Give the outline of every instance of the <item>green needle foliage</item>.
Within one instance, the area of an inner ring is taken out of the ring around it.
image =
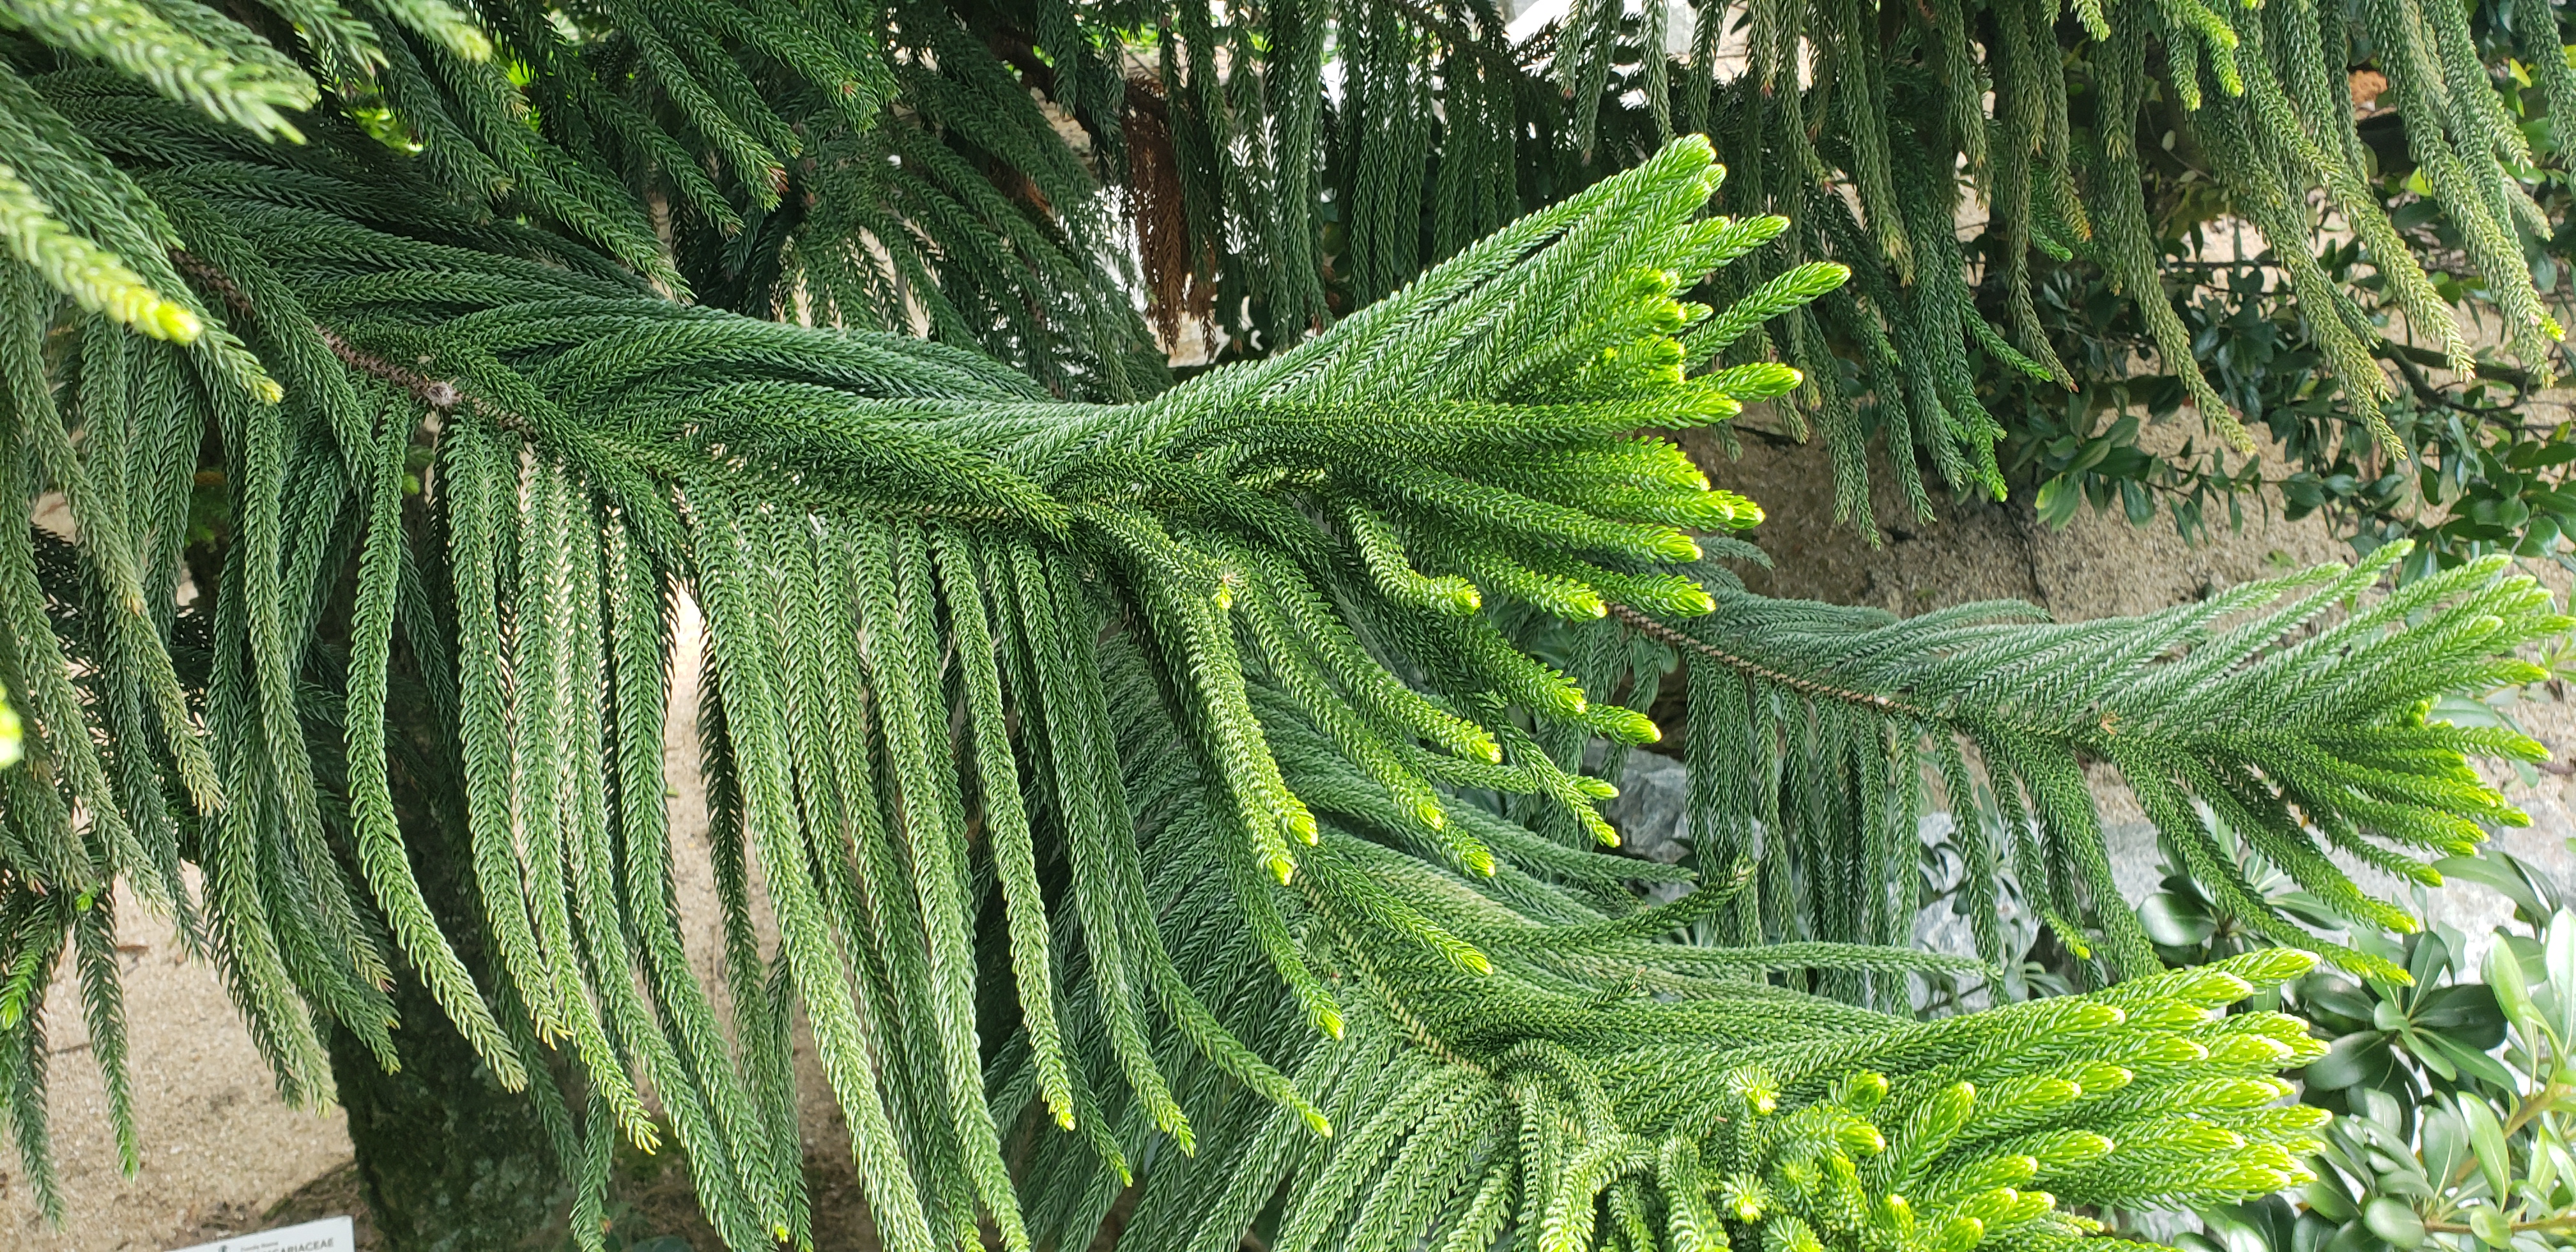
[[[2002,813],[2000,830],[1962,818],[1960,848],[1971,863],[1959,904],[1989,962],[2004,961],[1994,882],[2009,872],[2052,927],[2105,975],[2137,976],[2160,968],[2147,936],[2113,885],[2087,764],[2113,766],[2191,875],[2247,925],[2274,941],[2328,953],[2348,971],[2403,980],[2402,970],[2313,934],[2250,887],[2219,831],[2235,831],[2326,908],[2367,930],[2416,931],[2421,921],[2360,889],[2332,857],[2437,885],[2427,861],[2470,852],[2486,824],[2526,823],[2467,768],[2417,768],[2462,754],[2529,759],[2537,746],[2517,734],[2424,720],[2437,695],[2528,682],[2536,667],[2505,652],[2563,626],[2547,594],[2493,557],[2426,578],[2374,602],[2356,599],[2406,555],[2399,542],[2349,572],[2332,566],[2241,587],[2144,617],[2059,625],[2019,602],[1971,604],[1900,620],[1875,610],[1777,602],[1726,590],[1708,615],[1666,623],[1621,610],[1633,628],[1675,650],[1689,668],[1691,820],[1703,868],[1757,856],[1766,867],[1763,888],[1722,919],[1728,943],[1803,937],[1904,944],[1914,922],[1915,821],[1934,779],[1953,814]]]
[[[2265,308],[2296,318],[2368,445],[2393,452],[2433,437],[2402,439],[2384,411],[2425,363],[2474,379],[2480,347],[2456,306],[2473,289],[2492,307],[2472,315],[2528,373],[2491,360],[2489,370],[2544,386],[2555,365],[2557,268],[2542,255],[2560,224],[2539,207],[2576,120],[2576,90],[2557,9],[2544,0],[2241,3],[2236,0],[1763,0],[1569,1],[1561,17],[1515,43],[1503,7],[1470,0],[1303,0],[1258,4],[949,0],[979,44],[960,48],[942,15],[899,10],[897,39],[957,77],[997,75],[1045,97],[1122,197],[1137,232],[1151,311],[1168,337],[1203,330],[1228,351],[1256,356],[1299,341],[1520,214],[1645,159],[1678,132],[1710,135],[1735,172],[1718,196],[1723,212],[1788,218],[1780,245],[1716,277],[1705,301],[1722,307],[1796,265],[1824,259],[1852,267],[1857,280],[1746,340],[1736,361],[1777,356],[1808,375],[1783,428],[1831,445],[1843,510],[1868,515],[1865,446],[1877,437],[1912,508],[1930,510],[1921,463],[1962,494],[2002,490],[1994,443],[2034,419],[1996,401],[1977,369],[2019,370],[2062,403],[2082,379],[2045,331],[2050,263],[2081,259],[2222,445],[2250,453],[2245,404],[2173,304],[2163,278],[2171,235],[2223,215],[2272,263]],[[979,137],[969,145],[1017,168],[1056,168],[1049,135],[1027,131],[1028,148]],[[2347,68],[2373,68],[2389,84],[2365,128],[2346,86]],[[2411,169],[2401,212],[2392,215],[2381,175]],[[2317,239],[2329,231],[2346,252],[2319,259]],[[1962,219],[1985,227],[1963,244]]]
[[[2420,724],[2424,696],[2515,670],[2509,649],[2562,623],[2529,586],[2484,565],[2365,602],[2368,569],[2156,619],[2073,628],[1865,622],[1743,596],[1692,564],[1761,515],[1647,430],[1712,426],[1802,385],[1788,364],[1719,358],[1844,289],[1840,263],[1773,265],[1722,312],[1676,294],[1777,250],[1789,217],[1706,215],[1724,175],[1697,137],[1463,246],[1447,262],[1297,346],[1119,404],[1062,397],[1154,389],[1120,363],[1134,316],[1097,277],[1079,197],[983,205],[987,171],[916,151],[937,108],[1018,116],[964,90],[972,56],[915,56],[857,10],[614,3],[574,11],[282,3],[254,29],[173,0],[9,8],[0,112],[17,179],[0,294],[0,544],[0,679],[25,715],[25,767],[0,774],[0,1092],[30,1184],[49,1207],[44,995],[68,950],[110,1092],[126,1091],[109,890],[122,884],[210,955],[287,1097],[325,1099],[333,1057],[401,1063],[392,980],[418,979],[495,1077],[526,1089],[580,1188],[573,1230],[592,1242],[613,1141],[683,1149],[710,1221],[738,1249],[813,1242],[801,1187],[790,1023],[804,1020],[890,1247],[1086,1245],[1137,1179],[1133,1241],[1226,1248],[1258,1222],[1295,1247],[1485,1247],[2056,1248],[2093,1229],[2070,1206],[2218,1202],[2300,1183],[2316,1124],[2273,1075],[2317,1054],[2290,1018],[2215,1012],[2314,963],[2282,951],[2167,975],[2125,957],[2111,989],[1924,1024],[1884,1013],[1906,976],[1975,966],[1887,945],[1891,907],[1840,905],[1883,864],[1917,739],[1973,743],[1994,785],[2033,797],[2018,830],[2066,911],[2105,903],[2079,753],[2111,756],[2178,827],[2204,802],[2290,865],[2306,830],[2387,865],[2512,815],[2465,763],[2528,744]],[[1626,884],[1690,874],[1612,858],[1584,745],[1639,746],[1660,732],[1598,681],[1534,660],[1497,626],[1502,606],[1669,637],[1756,703],[1698,712],[1689,734],[1712,785],[1822,808],[1793,822],[1731,801],[1698,890],[1646,909]],[[683,597],[706,622],[699,726],[724,953],[719,998],[682,947],[662,748]],[[442,917],[423,887],[406,787],[448,777],[480,917]],[[760,317],[684,297],[723,276],[684,217],[725,205],[747,258],[783,258]],[[946,251],[934,280],[905,230],[1036,222],[1007,271]],[[955,323],[990,353],[865,328],[889,312]],[[1713,918],[1751,918],[1722,946],[1666,941]],[[1779,762],[1779,792],[1723,781]]]

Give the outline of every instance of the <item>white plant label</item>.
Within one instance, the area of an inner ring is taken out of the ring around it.
[[[357,1252],[352,1220],[349,1216],[338,1216],[258,1233],[236,1236],[175,1251],[180,1252]]]

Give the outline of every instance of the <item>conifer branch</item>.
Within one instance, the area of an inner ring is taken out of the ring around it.
[[[342,335],[329,327],[315,324],[309,328],[332,353],[355,372],[392,384],[434,412],[447,413],[470,403],[483,415],[506,428],[525,429],[525,419],[493,407],[464,393],[453,378],[434,377],[396,364],[351,346]],[[249,323],[258,317],[253,303],[216,265],[183,250],[172,252],[171,259],[181,272],[215,293],[235,316]]]
[[[1732,654],[1707,641],[1687,635],[1625,604],[1609,605],[1610,613],[1639,633],[1694,656],[1705,657],[1743,673],[1800,693],[1928,720],[1933,714],[1884,693],[1846,690],[1811,678],[1765,667],[1757,662]]]
[[[100,892],[131,882],[198,926],[282,1092],[320,1099],[334,1063],[400,1063],[389,980],[417,975],[497,1075],[520,1077],[567,1161],[658,1138],[650,1086],[723,1238],[744,1249],[799,1235],[792,1021],[807,1022],[880,1232],[907,1252],[991,1226],[1008,1248],[1087,1245],[1142,1169],[1129,1252],[1227,1245],[1284,1194],[1278,1249],[1490,1248],[1510,1222],[1549,1252],[1618,1240],[1704,1248],[1730,1219],[1785,1247],[2068,1248],[2089,1229],[2066,1205],[2214,1201],[2297,1184],[2314,1124],[2251,1114],[2319,1047],[2286,1018],[2214,1011],[2311,964],[2287,950],[2161,975],[2121,924],[2078,751],[2109,757],[2221,896],[2232,886],[2196,803],[2339,910],[2394,924],[2321,850],[2402,869],[2515,815],[2465,764],[2529,744],[2420,719],[2429,695],[2523,676],[2511,648],[2564,622],[2529,585],[2472,565],[2301,629],[2378,572],[2321,573],[2148,619],[2059,628],[1993,608],[1904,622],[1746,596],[1692,563],[1762,517],[1660,437],[1811,387],[1848,465],[1860,428],[1820,328],[1854,335],[1887,414],[1958,483],[1993,481],[1993,424],[1975,406],[1949,201],[1952,149],[1906,130],[1978,111],[1972,65],[1941,81],[1951,108],[1894,112],[1872,22],[1765,9],[1736,108],[1742,181],[1728,182],[1706,137],[1636,143],[1598,115],[1630,27],[1617,5],[1585,5],[1557,66],[1498,70],[1391,8],[1277,8],[1279,127],[1243,92],[1263,41],[1184,7],[1163,45],[1190,231],[1239,231],[1285,262],[1236,281],[1280,350],[1169,386],[1113,251],[1112,208],[1021,83],[941,7],[617,5],[590,27],[421,0],[253,11],[253,26],[161,0],[9,9],[0,127],[22,195],[0,206],[0,502],[0,684],[22,699],[30,768],[0,773],[0,1070],[26,1177],[49,1198],[42,1007],[54,962],[74,949],[113,1102],[123,1057]],[[1981,761],[2011,846],[1971,857],[1989,898],[2008,867],[2059,924],[2101,923],[2119,986],[1929,1023],[1877,1012],[1961,960],[1905,951],[1926,738],[1957,811]],[[1626,885],[1689,875],[1587,849],[1616,842],[1585,752],[1661,733],[1616,694],[1630,627],[1689,645],[1694,831],[1711,874],[1754,862],[1753,890],[1648,911]],[[2014,238],[2087,238],[2044,25],[2005,20],[1997,99],[2014,144],[1979,158]],[[663,728],[682,596],[705,615],[699,727],[726,994],[702,984],[676,929]],[[468,968],[420,888],[386,766],[397,747],[448,757],[482,955]],[[1520,216],[1517,97],[1542,72],[1582,89],[1567,134],[1633,168]],[[1349,315],[1325,327],[1316,143],[1359,137],[1345,217]],[[1058,88],[1091,93],[1118,52],[1050,8]],[[2207,13],[2172,40],[2230,83],[2269,72]],[[1545,661],[1500,626],[1528,613],[1566,617],[1581,648]],[[430,691],[395,744],[388,686],[403,656]],[[606,1169],[581,1169],[575,1238],[597,1249]],[[59,489],[78,539],[38,541],[27,505]],[[1346,92],[1324,126],[1325,21],[1342,33]],[[1000,1131],[1035,1102],[1059,1124],[1006,1158]],[[1340,998],[1316,970],[1342,958],[1389,994]],[[356,90],[401,128],[395,147],[354,126]],[[2492,151],[2442,178],[2485,206]],[[406,504],[418,441],[440,488]],[[1861,206],[1814,193],[1849,164]],[[222,531],[198,533],[200,489],[221,495]],[[2045,368],[2021,300],[2010,333]],[[579,1070],[572,1101],[536,1047]],[[1798,87],[1818,47],[1842,72]],[[987,846],[1004,907],[983,908]]]

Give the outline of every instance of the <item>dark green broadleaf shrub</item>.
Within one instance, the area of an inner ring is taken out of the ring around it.
[[[2326,1050],[2297,1073],[2301,1103],[2334,1113],[2311,1164],[2317,1178],[2286,1193],[2200,1212],[2201,1228],[2176,1240],[2187,1252],[2408,1252],[2429,1246],[2455,1251],[2538,1252],[2576,1245],[2576,1059],[2567,1050],[2576,1022],[2576,913],[2555,906],[2510,859],[2493,856],[2453,866],[2475,881],[2511,882],[2525,930],[2499,929],[2480,971],[2463,964],[2465,937],[2452,930],[2355,940],[2407,971],[2413,982],[2315,972],[2266,994],[2261,1002],[2305,1020]],[[2204,959],[2235,946],[2228,920],[2171,883],[2140,908],[2160,937],[2194,942],[2186,959]]]

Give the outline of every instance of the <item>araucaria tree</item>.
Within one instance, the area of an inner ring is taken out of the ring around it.
[[[1709,215],[1723,175],[1696,136],[1506,226],[1311,337],[1170,387],[1094,238],[1104,209],[1079,163],[1008,164],[973,136],[1033,114],[948,10],[816,3],[503,5],[9,1],[0,30],[0,678],[26,719],[26,763],[0,776],[0,1087],[29,1186],[47,1201],[45,991],[67,961],[130,1156],[112,891],[167,913],[216,964],[286,1096],[346,1102],[380,1221],[396,1247],[513,1246],[570,1235],[593,1247],[616,1143],[683,1151],[708,1218],[734,1248],[810,1243],[790,1039],[809,1031],[886,1245],[1086,1248],[1115,1208],[1121,1248],[1228,1249],[1258,1222],[1275,1248],[2053,1249],[2093,1237],[2079,1207],[2246,1197],[2298,1182],[2316,1121],[2275,1075],[2321,1052],[2294,1018],[2222,1009],[2314,962],[2285,949],[2164,973],[2113,889],[2083,761],[2114,764],[2209,888],[2269,932],[2377,974],[2253,899],[2211,830],[2219,822],[2359,925],[2403,925],[2326,854],[2412,875],[2513,814],[2466,759],[2538,751],[2519,736],[2425,721],[2433,696],[2527,678],[2515,646],[2566,625],[2540,590],[2486,562],[2372,594],[2381,566],[2263,583],[2151,618],[2062,628],[1997,605],[1905,621],[1747,596],[1713,563],[1760,514],[1647,431],[1712,425],[1802,384],[1745,346],[1843,288],[1841,264],[1774,265],[1716,312],[1676,294],[1780,250],[1789,217]],[[1975,916],[2009,883],[2092,961],[2094,991],[1919,1022],[1914,976],[1978,977],[1979,961],[1910,952],[1917,809],[1989,789],[2005,820],[1967,834]],[[1617,836],[1595,811],[1625,750],[1656,738],[1629,670],[1660,648],[1688,662],[1697,886],[1651,906],[1630,885],[1693,873],[1601,853]],[[699,739],[725,951],[720,986],[701,985],[681,944],[662,754],[681,599],[705,616]],[[1506,630],[1538,612],[1574,623],[1563,669],[1535,661]],[[2229,67],[2220,19],[2189,1],[2160,7]],[[1275,152],[1314,142],[1312,109],[1277,130]],[[919,318],[948,344],[860,327]]]

